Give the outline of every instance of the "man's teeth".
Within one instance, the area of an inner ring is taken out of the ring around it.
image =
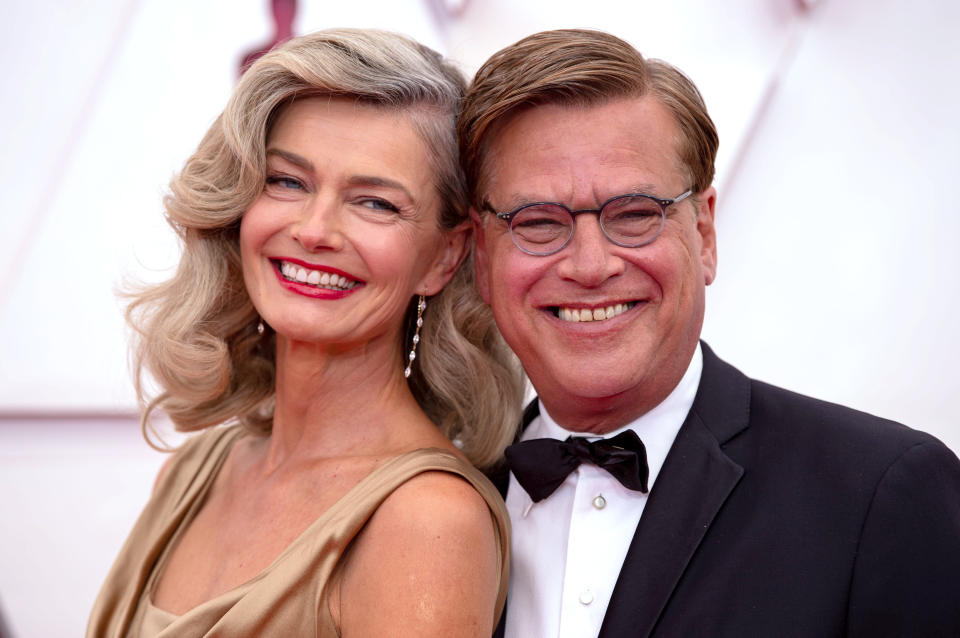
[[[636,301],[627,303],[611,305],[604,308],[581,309],[562,307],[558,308],[556,313],[559,318],[566,321],[581,322],[601,321],[615,317],[625,312],[636,305]]]
[[[309,270],[288,262],[281,262],[280,267],[281,272],[285,278],[297,282],[335,290],[347,290],[353,288],[357,282],[348,279],[340,275],[323,271],[313,270]]]

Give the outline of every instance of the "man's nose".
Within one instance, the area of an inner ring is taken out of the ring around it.
[[[331,250],[338,250],[342,248],[344,240],[343,234],[345,219],[345,213],[339,203],[332,198],[324,198],[317,196],[306,203],[299,216],[290,227],[292,237],[309,252],[315,252],[326,249]]]
[[[558,273],[560,277],[573,281],[585,287],[597,287],[608,279],[622,273],[625,266],[623,259],[614,254],[615,245],[604,235],[599,223],[599,216],[595,214],[581,214],[576,217],[573,228],[574,232],[569,242],[560,253],[562,259],[558,265]]]

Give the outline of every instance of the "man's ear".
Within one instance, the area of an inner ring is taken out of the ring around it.
[[[469,238],[471,231],[471,223],[465,220],[454,228],[444,232],[441,241],[441,246],[437,256],[417,290],[426,296],[438,294],[449,281],[466,255],[469,247]]]
[[[697,230],[701,239],[700,255],[704,277],[704,285],[710,285],[716,277],[717,265],[717,245],[715,225],[715,208],[717,195],[715,188],[711,186],[698,195],[696,200],[697,210]]]
[[[470,207],[469,214],[473,230],[474,246],[475,273],[476,285],[479,293],[486,303],[490,304],[490,294],[488,282],[489,262],[489,255],[487,250],[485,230],[483,218],[480,215],[473,207]]]

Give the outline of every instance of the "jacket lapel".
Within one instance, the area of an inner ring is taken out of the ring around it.
[[[599,636],[603,638],[650,636],[670,596],[717,513],[743,474],[743,469],[726,456],[721,446],[746,428],[749,414],[750,382],[744,375],[715,356],[706,344],[701,342],[704,365],[699,388],[689,415],[682,426],[651,491],[613,592]]]
[[[491,638],[504,638],[505,634],[505,622],[507,609],[505,605],[498,624],[495,628]]]

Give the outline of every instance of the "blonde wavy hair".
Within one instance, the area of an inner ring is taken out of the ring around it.
[[[279,111],[297,97],[321,95],[345,97],[406,113],[426,143],[442,206],[438,225],[451,230],[466,219],[466,186],[457,162],[455,121],[465,86],[463,75],[436,52],[404,36],[382,31],[340,29],[324,31],[293,39],[263,56],[243,75],[227,105],[172,183],[164,202],[167,218],[182,242],[182,256],[174,276],[163,283],[142,287],[128,294],[127,318],[135,333],[132,360],[137,395],[143,407],[142,426],[148,443],[155,434],[149,419],[155,408],[165,412],[179,431],[193,431],[228,422],[238,422],[255,433],[271,431],[275,385],[275,334],[268,328],[262,336],[257,331],[258,316],[247,293],[242,274],[238,237],[241,217],[260,194],[265,180],[265,142]],[[425,313],[416,363],[409,381],[412,392],[427,415],[480,468],[496,465],[517,430],[525,381],[518,362],[501,338],[488,308],[476,292],[471,254],[441,293],[432,298]],[[407,314],[406,344],[412,338],[416,304],[413,299]]]

